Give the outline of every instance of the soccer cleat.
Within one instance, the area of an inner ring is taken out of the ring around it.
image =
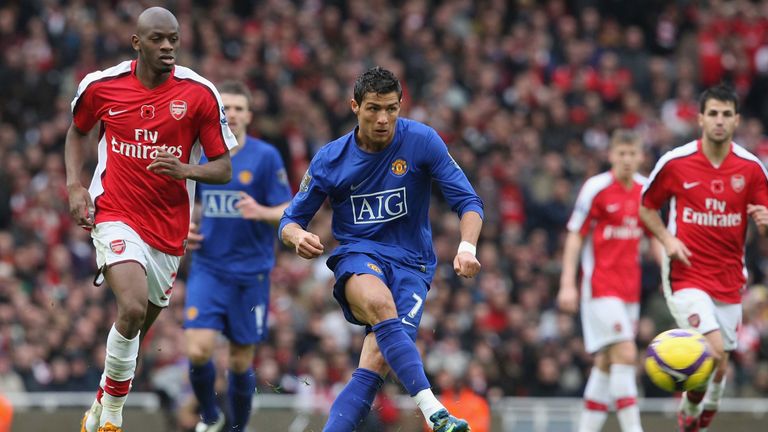
[[[678,412],[678,428],[679,432],[699,432],[699,420],[697,416],[686,415],[682,412]]]
[[[98,425],[98,420],[101,414],[102,409],[102,405],[94,403],[91,409],[86,410],[82,419],[80,432],[97,432],[96,429]],[[96,420],[94,426],[93,424],[92,429],[87,428],[87,424],[88,420],[92,414]]]
[[[470,427],[466,421],[462,419],[458,419],[448,413],[447,409],[442,409],[430,416],[429,420],[433,425],[433,432],[467,432],[471,431]]]
[[[106,423],[106,424],[100,427],[99,428],[97,432],[122,432],[122,428],[115,425],[109,422]]]
[[[705,432],[709,426],[714,416],[715,416],[716,410],[712,410],[704,409],[701,413],[699,417],[699,421],[698,425],[701,432]]]
[[[212,424],[207,424],[201,421],[197,423],[195,428],[195,432],[220,432],[223,428],[225,424],[226,420],[223,414],[219,410],[219,415],[217,420]]]

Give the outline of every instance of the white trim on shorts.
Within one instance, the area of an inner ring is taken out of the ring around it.
[[[131,227],[122,222],[103,222],[96,225],[91,233],[96,252],[98,272],[94,283],[100,285],[103,281],[103,272],[106,268],[119,263],[131,261],[139,263],[145,270],[148,288],[148,300],[155,305],[163,308],[169,305],[173,285],[180,263],[181,257],[164,253],[147,245]]]
[[[639,303],[628,303],[617,297],[598,297],[585,299],[581,303],[581,316],[585,347],[586,351],[593,354],[615,343],[626,341],[634,341],[640,308]]]

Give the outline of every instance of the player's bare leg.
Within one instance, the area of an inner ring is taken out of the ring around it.
[[[117,319],[110,332],[107,341],[107,353],[99,391],[94,407],[89,411],[90,415],[84,419],[83,430],[90,432],[99,426],[104,426],[108,423],[117,427],[122,426],[122,409],[135,373],[136,361],[138,355],[140,330],[144,326],[147,310],[148,289],[145,269],[134,260],[115,264],[104,270],[105,277],[117,300]],[[94,418],[98,413],[99,419]]]
[[[633,341],[622,341],[610,346],[608,352],[610,363],[610,374],[609,383],[611,398],[615,401],[616,411],[622,432],[642,432],[639,409],[637,403],[636,363],[637,349]]]
[[[190,362],[189,377],[196,397],[200,407],[200,419],[195,431],[216,431],[222,428],[225,421],[224,417],[216,405],[216,396],[214,388],[216,372],[212,360],[213,353],[219,332],[215,330],[194,328],[185,330],[186,345],[186,352]]]
[[[712,351],[717,360],[716,367],[708,384],[706,392],[703,400],[701,413],[699,417],[699,423],[700,431],[704,432],[709,428],[710,424],[718,409],[720,401],[724,392],[726,381],[726,375],[728,367],[729,352],[725,351],[722,337],[722,333],[718,330],[705,335]]]
[[[715,363],[715,371],[713,375],[712,383],[706,384],[700,388],[687,391],[682,396],[680,410],[678,414],[678,426],[681,431],[699,431],[700,415],[703,415],[701,403],[705,396],[709,392],[708,388],[713,386],[715,377],[717,377],[718,371],[727,369],[727,354],[724,350],[722,334],[719,330],[714,330],[704,335],[707,340],[711,354]],[[713,401],[708,406],[715,409],[709,409],[705,419],[708,428],[718,404],[724,388],[724,371],[715,387],[717,394],[712,394]]]

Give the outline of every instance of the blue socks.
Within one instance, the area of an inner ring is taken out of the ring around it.
[[[395,373],[398,379],[408,392],[410,396],[414,396],[420,391],[431,387],[426,377],[419,353],[414,343],[404,330],[399,318],[393,318],[380,322],[372,327],[380,350],[388,364]]]
[[[228,394],[230,406],[232,430],[234,432],[245,431],[250,417],[252,404],[252,399],[255,392],[256,382],[256,378],[253,369],[249,368],[248,370],[240,374],[236,373],[231,370],[229,372],[229,377]]]
[[[326,432],[352,432],[368,414],[377,392],[383,383],[383,379],[376,373],[367,369],[359,368],[352,373],[352,378],[337,397],[331,408],[328,420],[323,431]]]
[[[195,395],[200,405],[200,414],[203,422],[207,424],[213,424],[218,418],[218,413],[216,404],[215,385],[215,379],[216,373],[213,363],[209,360],[207,363],[197,366],[190,364],[189,369],[189,378]]]

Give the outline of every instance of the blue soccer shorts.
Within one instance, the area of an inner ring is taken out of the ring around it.
[[[403,325],[404,329],[411,339],[415,341],[429,286],[425,280],[412,269],[404,267],[361,253],[351,253],[342,256],[332,265],[336,281],[334,285],[333,295],[341,307],[347,321],[354,324],[366,326],[366,333],[371,331],[370,326],[357,320],[353,315],[344,295],[346,282],[353,275],[368,274],[378,277],[390,290],[394,299],[398,315]]]
[[[184,329],[213,329],[221,332],[232,342],[242,345],[256,344],[266,339],[268,335],[267,323],[270,281],[268,273],[259,273],[247,283],[211,272],[200,266],[192,265],[187,282]]]

